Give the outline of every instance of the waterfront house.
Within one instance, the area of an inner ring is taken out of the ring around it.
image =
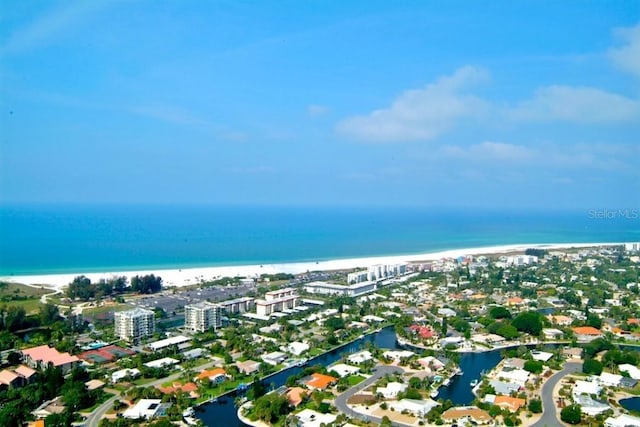
[[[601,385],[611,387],[615,387],[619,386],[622,379],[621,375],[614,374],[606,372],[602,372],[598,378],[597,376],[597,380]]]
[[[269,364],[275,366],[284,362],[288,357],[285,353],[279,352],[273,352],[261,356],[261,358],[264,362]]]
[[[323,390],[336,383],[337,383],[338,379],[331,376],[318,373],[313,373],[305,383],[307,387],[313,390],[316,389]]]
[[[581,412],[589,416],[595,416],[604,412],[610,409],[610,406],[605,403],[595,400],[591,396],[587,395],[578,395],[573,398],[575,404],[580,405]]]
[[[602,336],[602,334],[600,330],[590,326],[585,326],[581,327],[576,327],[572,329],[576,336],[576,339],[580,342],[589,342],[593,340]]]
[[[563,331],[553,328],[544,328],[542,331],[544,339],[549,340],[556,340],[561,339],[564,335]]]
[[[146,420],[165,415],[168,408],[171,404],[166,402],[164,405],[160,399],[141,399],[136,405],[126,410],[122,415],[124,418],[133,419],[148,419]]]
[[[365,350],[357,353],[352,354],[347,357],[347,361],[350,363],[355,364],[360,364],[373,359],[373,356],[371,352]]]
[[[296,356],[300,356],[303,353],[309,350],[310,346],[306,343],[298,342],[292,342],[286,347],[286,351]]]
[[[388,350],[383,353],[383,357],[390,359],[396,362],[399,362],[400,360],[408,358],[414,355],[415,353],[411,351],[405,350]]]
[[[520,390],[521,387],[517,384],[511,382],[507,382],[495,380],[491,380],[489,383],[493,388],[497,394],[509,395]]]
[[[258,371],[261,364],[261,363],[256,361],[250,360],[246,360],[248,361],[240,362],[236,362],[236,366],[237,366],[239,371],[244,374],[246,375],[250,375]]]
[[[360,370],[359,368],[352,366],[344,364],[336,364],[327,369],[330,371],[333,371],[339,375],[337,376],[344,377],[351,375],[356,374],[361,371]]]
[[[285,393],[285,395],[292,406],[295,407],[299,406],[303,401],[307,395],[307,390],[300,387],[290,387]]]
[[[212,383],[216,384],[220,384],[227,380],[228,378],[225,370],[221,368],[217,368],[209,370],[205,370],[201,372],[197,375],[196,380],[202,381],[208,379]]]

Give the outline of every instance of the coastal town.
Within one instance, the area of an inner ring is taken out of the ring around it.
[[[204,278],[184,286],[167,286],[160,275],[106,276],[98,280],[80,275],[61,288],[7,281],[0,283],[2,369],[0,373],[0,426],[74,426],[101,427],[194,425],[269,426],[515,426],[640,426],[640,328],[640,243],[615,244],[548,248],[540,245],[525,249],[398,263],[363,265],[359,268]]]

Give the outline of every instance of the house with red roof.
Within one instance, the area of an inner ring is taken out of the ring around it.
[[[337,383],[338,379],[331,376],[318,373],[314,373],[309,380],[304,384],[311,389],[316,389],[323,390],[336,383]]]
[[[602,336],[602,332],[598,329],[590,326],[585,326],[581,327],[576,327],[572,329],[575,334],[578,341],[581,342],[589,342],[593,340]]]
[[[23,361],[32,368],[37,369],[44,369],[50,365],[61,368],[62,372],[66,374],[67,373],[80,364],[80,360],[77,356],[73,356],[68,353],[63,353],[59,352],[54,348],[52,348],[47,345],[41,345],[41,346],[30,348],[21,351],[23,357]]]

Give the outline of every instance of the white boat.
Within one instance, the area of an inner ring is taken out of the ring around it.
[[[443,383],[444,386],[448,386],[450,383],[450,379],[448,378],[444,380]]]
[[[430,393],[430,397],[432,398],[436,398],[438,396],[439,392],[437,389],[435,389]]]
[[[463,371],[459,368],[457,368],[455,372],[456,373],[454,374],[459,376],[463,375]]]
[[[187,418],[188,417],[193,417],[195,414],[195,410],[191,407],[189,408],[188,408],[182,413],[183,417]]]
[[[470,386],[473,387],[477,386],[479,384],[479,380],[475,379],[474,380],[470,382]]]

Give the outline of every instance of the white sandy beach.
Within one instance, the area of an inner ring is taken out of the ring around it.
[[[311,271],[322,271],[363,268],[378,264],[394,264],[436,260],[470,255],[489,254],[498,254],[524,250],[528,248],[542,248],[550,250],[569,248],[578,248],[617,245],[623,243],[552,243],[548,244],[517,244],[483,247],[455,249],[429,253],[405,255],[342,259],[314,262],[305,262],[257,265],[226,266],[128,271],[115,271],[103,272],[8,276],[0,277],[1,281],[13,282],[31,285],[39,285],[50,288],[59,289],[67,285],[76,277],[82,274],[94,281],[116,275],[130,278],[139,275],[154,274],[161,277],[165,286],[185,286],[198,284],[203,280],[209,280],[224,277],[256,277],[262,274],[288,273],[295,274]]]

